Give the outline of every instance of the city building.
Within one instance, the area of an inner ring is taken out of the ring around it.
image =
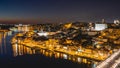
[[[103,23],[98,24],[100,23],[95,23],[95,29],[96,31],[100,31],[106,29],[107,28],[107,24],[101,24]]]

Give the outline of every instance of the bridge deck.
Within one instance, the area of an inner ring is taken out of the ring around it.
[[[97,65],[96,68],[116,68],[120,63],[120,49],[114,53],[110,56],[104,61]]]

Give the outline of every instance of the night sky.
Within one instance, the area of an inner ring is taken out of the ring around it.
[[[0,21],[15,21],[22,22],[39,23],[49,22],[53,23],[68,22],[80,21],[89,22],[97,22],[103,20],[101,19],[105,19],[107,23],[108,22],[113,22],[114,19],[120,19],[120,4],[119,0],[0,0]]]

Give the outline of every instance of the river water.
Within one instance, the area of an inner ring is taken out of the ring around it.
[[[59,59],[68,60],[73,64],[75,68],[95,68],[97,61],[92,60],[88,59],[75,56],[64,54],[65,53],[54,52],[47,50],[39,49],[41,50],[35,50],[31,48],[27,47],[23,45],[13,44],[10,43],[11,38],[15,35],[15,32],[10,31],[8,32],[0,32],[0,58],[7,58],[5,57],[10,58],[21,56],[28,55],[37,55],[41,54],[39,55],[44,55],[45,58],[42,58],[42,62],[40,59],[39,63],[40,61],[41,63],[45,61],[44,60],[46,61],[45,57],[46,59],[46,56],[48,60],[50,60],[52,59],[50,58],[55,58],[53,59],[52,60],[53,61],[47,61],[47,62],[54,63],[58,63],[58,61],[55,61]],[[33,62],[33,60],[29,59],[30,62]],[[21,60],[23,58],[22,56]],[[39,61],[35,62],[37,63]],[[75,66],[76,64],[77,66],[77,67]],[[69,63],[68,61],[67,63]],[[11,62],[12,64],[12,61]],[[66,65],[67,67],[67,64]]]

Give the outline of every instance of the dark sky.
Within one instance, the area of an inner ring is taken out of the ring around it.
[[[114,19],[120,19],[120,4],[119,0],[0,0],[0,20],[15,21],[24,21],[40,23],[41,22],[56,22],[56,23],[61,22],[65,22],[80,21],[89,22],[93,22],[102,21],[100,20],[104,19],[108,22],[113,22]]]

